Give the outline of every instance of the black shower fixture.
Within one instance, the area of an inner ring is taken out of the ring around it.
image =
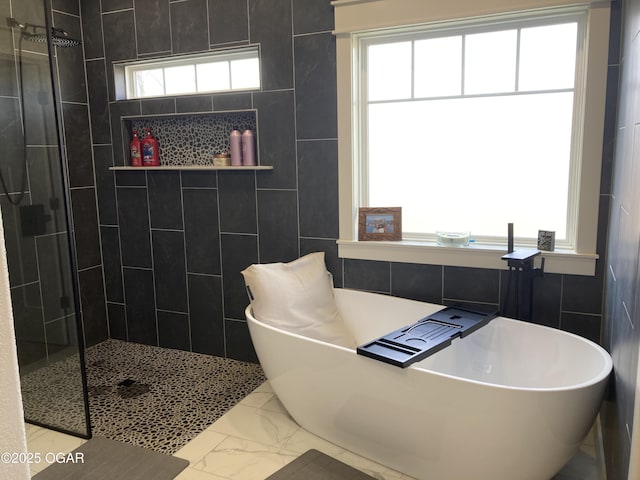
[[[47,43],[48,39],[45,26],[18,22],[15,18],[7,17],[7,25],[12,28],[19,28],[24,39],[36,43]],[[67,32],[63,29],[52,27],[51,30],[51,40],[53,45],[57,47],[64,48],[77,46],[81,44],[79,40],[69,37]]]
[[[16,28],[20,29],[20,35],[18,41],[18,68],[19,84],[20,104],[21,114],[20,118],[22,129],[22,162],[20,188],[19,192],[14,196],[10,195],[9,189],[2,171],[0,171],[0,185],[9,203],[15,206],[19,205],[22,201],[25,195],[27,187],[27,144],[25,124],[25,105],[23,79],[23,53],[22,42],[25,40],[36,43],[48,44],[50,40],[52,46],[63,48],[72,47],[80,45],[80,41],[69,37],[65,30],[58,28],[51,28],[49,32],[46,26],[27,23],[22,23],[11,17],[6,18],[7,25],[11,28]]]

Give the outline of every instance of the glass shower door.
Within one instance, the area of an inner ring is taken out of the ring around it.
[[[0,147],[0,203],[4,228],[25,420],[29,422],[84,437],[90,437],[90,428],[82,336],[76,315],[77,285],[69,224],[67,192],[58,124],[47,35],[49,22],[45,11],[51,11],[49,3],[42,0],[0,0]]]

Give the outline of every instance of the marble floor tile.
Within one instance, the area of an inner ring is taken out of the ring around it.
[[[360,470],[378,480],[415,480],[408,476],[346,450],[311,433],[298,426],[290,417],[266,381],[173,455],[190,460],[190,465],[175,480],[263,480],[270,475],[308,450],[314,448]],[[27,424],[27,439],[30,452],[68,452],[82,444],[84,440]],[[577,455],[553,480],[598,480],[597,469],[594,454],[596,441],[593,430]],[[32,475],[48,465],[36,465]]]
[[[275,394],[271,392],[262,392],[254,391],[238,403],[240,404],[252,407],[261,408],[274,399]]]
[[[288,414],[276,412],[264,409],[238,404],[230,410],[221,418],[210,426],[208,430],[280,448],[284,446],[288,439],[300,428],[291,418]]]
[[[177,457],[188,460],[190,464],[194,464],[202,459],[210,452],[226,439],[229,436],[213,431],[205,430],[174,454]]]
[[[175,480],[229,480],[224,477],[222,477],[188,467],[175,478]]]
[[[208,472],[230,480],[262,480],[299,456],[294,452],[289,452],[277,447],[268,445],[245,439],[230,436],[192,466],[193,469]]]

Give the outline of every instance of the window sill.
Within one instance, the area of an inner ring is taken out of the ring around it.
[[[465,247],[448,247],[439,245],[435,243],[403,241],[398,242],[380,241],[364,241],[338,240],[338,255],[342,258],[439,265],[497,269],[507,269],[507,262],[500,258],[507,253],[504,247],[473,244]],[[568,250],[557,250],[552,252],[543,252],[541,256],[545,258],[544,271],[548,273],[570,274],[588,276],[594,276],[598,254],[583,254]],[[535,265],[539,266],[540,260]]]

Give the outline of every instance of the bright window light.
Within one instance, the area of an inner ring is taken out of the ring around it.
[[[256,90],[260,89],[260,69],[259,50],[257,46],[246,48],[212,52],[205,54],[183,56],[167,59],[135,62],[123,64],[125,76],[127,98],[140,98],[231,91]]]
[[[218,91],[231,90],[229,68],[229,64],[228,60],[223,62],[214,62],[196,65],[197,72],[198,86],[200,90]]]
[[[141,70],[133,72],[132,78],[135,97],[150,97],[162,95],[164,94],[164,80],[163,69],[150,69],[146,70]]]
[[[165,79],[165,91],[167,95],[185,94],[197,91],[196,87],[195,66],[193,65],[185,65],[183,66],[169,67],[164,69]]]
[[[460,95],[461,91],[462,65],[462,36],[437,38],[415,41],[414,70],[414,90],[416,98],[443,96]],[[433,72],[439,72],[435,76]]]
[[[431,239],[436,231],[472,231],[475,237],[490,241],[504,237],[505,225],[517,218],[519,237],[535,239],[539,229],[556,231],[556,242],[569,242],[573,221],[571,203],[576,191],[572,179],[578,166],[573,156],[576,64],[579,20],[563,17],[555,21],[546,17],[540,21],[513,22],[421,32],[363,36],[361,40],[363,75],[360,81],[364,100],[361,104],[362,134],[359,150],[361,196],[360,205],[372,207],[401,206],[403,210],[403,237],[410,240]]]
[[[481,94],[511,92],[515,90],[517,50],[517,30],[502,31],[482,33],[469,35],[465,35],[465,94]]]
[[[528,91],[552,89],[574,88],[575,79],[577,23],[554,25],[522,29],[520,44],[519,91]]]
[[[411,98],[412,42],[400,42],[371,45],[368,50],[367,66],[368,74],[368,97],[370,101],[395,100]]]
[[[231,85],[232,89],[254,89],[258,88],[260,84],[259,71],[259,65],[258,58],[248,58],[236,60],[230,62],[231,70]]]

